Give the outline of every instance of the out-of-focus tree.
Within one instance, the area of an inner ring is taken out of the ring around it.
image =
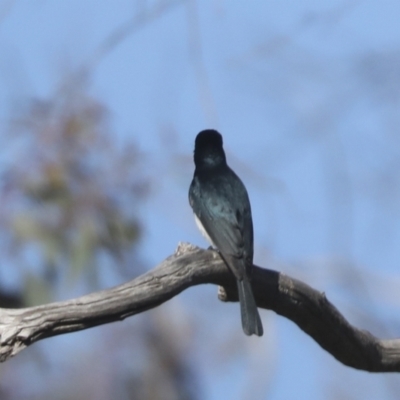
[[[54,282],[77,280],[84,274],[89,277],[93,289],[98,286],[98,271],[97,262],[103,253],[107,253],[114,260],[113,269],[139,264],[121,262],[128,252],[131,256],[135,256],[136,245],[140,237],[139,202],[147,193],[148,184],[141,170],[141,156],[134,143],[122,147],[109,127],[106,110],[101,104],[84,92],[76,90],[50,101],[34,100],[12,120],[3,150],[4,158],[8,159],[3,168],[0,217],[3,239],[7,244],[8,261],[14,269],[17,264],[25,283],[24,290],[27,305],[48,300]]]
[[[138,247],[142,229],[140,219],[141,204],[149,192],[149,179],[145,171],[144,156],[134,143],[121,143],[109,124],[106,107],[85,91],[84,87],[64,89],[56,98],[45,101],[35,99],[15,112],[3,141],[2,183],[0,193],[0,228],[4,258],[8,267],[17,270],[20,284],[17,302],[3,301],[3,306],[44,303],[65,295],[70,296],[76,288],[89,292],[110,284],[106,280],[117,283],[143,271],[145,267],[140,258]],[[176,334],[168,335],[165,329],[166,320],[156,313],[146,315],[134,328],[126,325],[104,330],[108,332],[102,339],[107,350],[87,346],[88,357],[92,362],[101,351],[102,357],[102,371],[109,377],[98,385],[86,384],[97,380],[100,372],[83,362],[74,365],[84,379],[77,378],[77,384],[61,396],[55,394],[62,389],[62,384],[49,386],[39,398],[98,398],[96,393],[102,392],[102,398],[157,399],[194,399],[193,377],[180,348],[175,345]],[[18,398],[23,395],[3,381],[0,386],[3,390],[2,398]],[[119,359],[117,370],[112,362],[120,353],[130,354],[134,367]],[[6,368],[5,376],[23,374],[18,362]],[[32,362],[40,364],[48,355],[35,351]],[[59,354],[51,354],[49,362],[55,361]],[[5,292],[4,298],[9,299],[11,295]]]

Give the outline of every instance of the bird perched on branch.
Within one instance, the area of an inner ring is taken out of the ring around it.
[[[240,179],[227,164],[223,144],[222,136],[215,130],[203,130],[196,136],[194,154],[195,172],[189,191],[189,201],[195,215],[196,222],[200,230],[212,245],[216,248],[227,265],[236,278],[239,297],[243,330],[245,334],[263,336],[263,329],[250,282],[253,263],[253,227],[250,203],[246,188]]]

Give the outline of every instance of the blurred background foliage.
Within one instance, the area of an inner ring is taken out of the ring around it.
[[[30,99],[12,115],[8,129],[4,136],[7,146],[3,148],[5,162],[2,177],[0,218],[5,265],[19,275],[17,288],[11,291],[5,286],[1,288],[0,307],[27,307],[98,290],[134,277],[145,271],[145,265],[137,251],[142,233],[141,206],[149,194],[150,182],[144,170],[145,158],[134,142],[119,143],[109,124],[106,106],[85,92],[85,85],[76,86],[57,93],[57,97],[49,100]],[[106,398],[153,399],[195,399],[190,369],[186,366],[183,355],[174,344],[175,338],[165,327],[168,321],[154,313],[150,317],[146,315],[140,317],[142,321],[135,329],[125,327],[112,333],[111,349],[118,351],[127,346],[136,366],[130,370],[118,370],[114,377],[109,377],[111,385],[110,392],[95,394],[105,388],[84,389],[85,382],[64,391],[59,385],[39,391],[38,398]],[[10,385],[0,398],[36,398]],[[29,355],[20,357],[35,363],[41,360],[46,364],[45,356],[37,349]],[[85,381],[88,370],[99,373],[85,362],[79,368]],[[97,362],[95,354],[103,352],[99,349],[88,355],[91,362]]]
[[[127,263],[123,261],[123,256],[135,257],[136,247],[141,234],[139,206],[148,192],[149,183],[141,170],[142,157],[134,143],[119,146],[107,122],[107,112],[105,107],[78,87],[58,94],[57,98],[44,101],[37,99],[30,100],[24,108],[12,116],[7,137],[7,147],[3,148],[5,153],[15,152],[16,156],[12,158],[3,167],[0,220],[10,265],[18,265],[21,273],[23,303],[27,305],[39,304],[54,299],[53,289],[61,282],[68,282],[73,285],[84,276],[91,290],[99,289],[98,263],[101,256],[110,256],[111,268],[127,269]]]

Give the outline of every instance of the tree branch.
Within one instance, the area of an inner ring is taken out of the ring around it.
[[[131,281],[113,288],[97,292],[71,300],[22,309],[0,309],[0,361],[5,361],[36,341],[56,335],[85,329],[102,324],[124,319],[129,316],[140,313],[160,305],[191,286],[208,283],[219,285],[224,288],[219,297],[225,301],[237,301],[236,285],[233,277],[216,252],[201,249],[189,244],[180,244],[176,252],[151,271]],[[255,266],[252,284],[258,307],[272,310],[294,322],[323,348],[344,364],[351,367],[372,372],[400,372],[400,339],[386,340],[378,339],[368,332],[352,327],[333,305],[329,302],[324,294],[313,289],[306,284],[275,271],[264,269]]]

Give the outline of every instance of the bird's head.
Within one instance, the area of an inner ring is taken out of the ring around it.
[[[226,160],[225,153],[223,149],[223,142],[222,135],[215,130],[208,129],[200,132],[197,136],[195,142],[194,157],[194,161],[197,168],[211,168],[222,165],[226,164]]]

